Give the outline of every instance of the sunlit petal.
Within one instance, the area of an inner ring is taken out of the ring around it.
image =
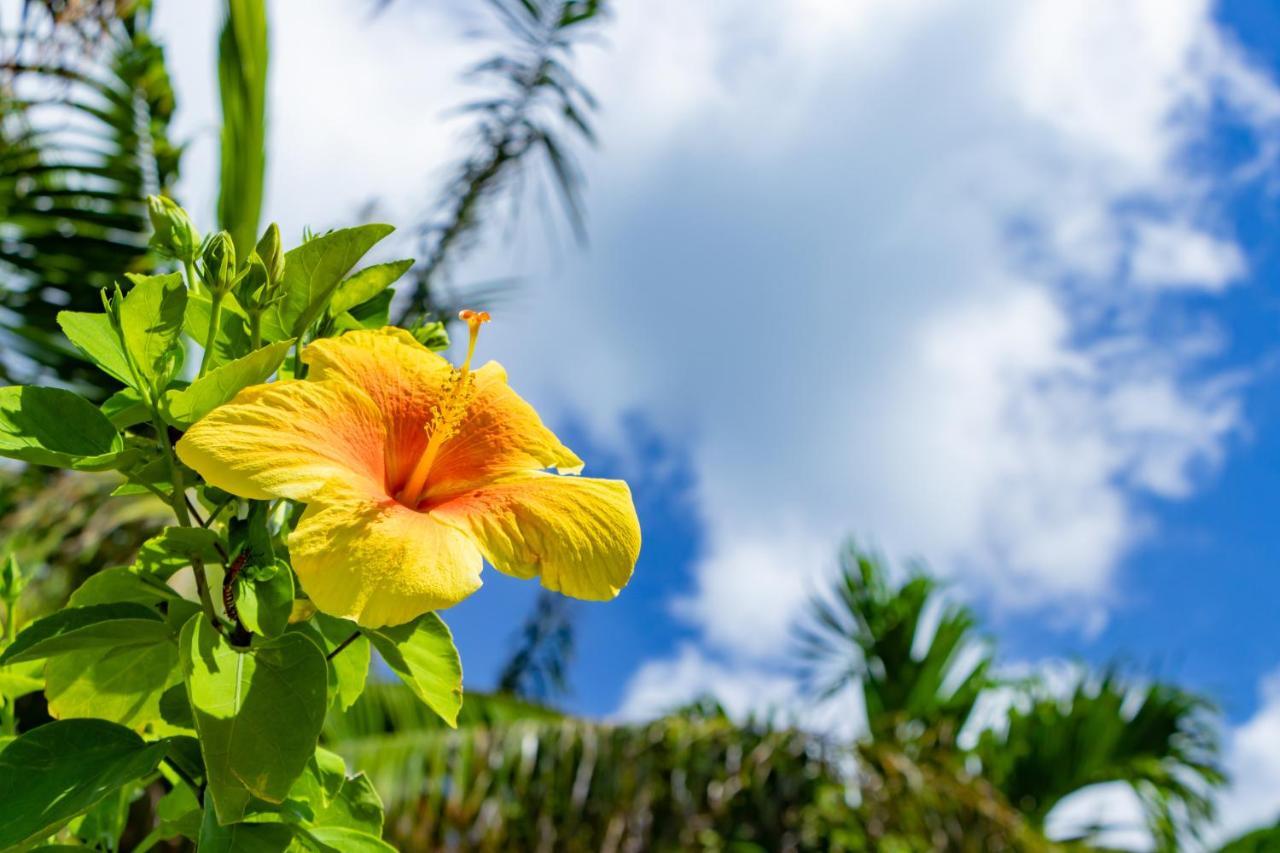
[[[370,627],[404,623],[427,611],[451,607],[480,588],[481,554],[466,535],[424,513],[413,511],[388,498],[374,499],[343,490],[332,490],[315,496],[289,540],[290,555],[303,588],[319,610]]]
[[[237,495],[251,499],[287,498],[303,501],[327,485],[338,484],[368,494],[384,491],[384,457],[385,430],[382,417],[368,396],[354,386],[341,382],[283,381],[244,389],[229,403],[212,411],[186,432],[175,448],[182,461],[202,475],[208,483]]]
[[[490,362],[473,372],[475,388],[464,419],[453,437],[444,445],[433,468],[427,494],[429,501],[437,501],[470,490],[483,483],[498,477],[554,467],[564,473],[577,474],[582,468],[583,462],[545,426],[536,411],[509,387],[505,370],[496,362]]]
[[[309,377],[314,380],[339,379],[352,383],[368,394],[383,415],[387,425],[386,461],[389,487],[394,491],[402,485],[414,463],[424,450],[427,439],[424,428],[431,420],[433,409],[441,403],[454,368],[448,362],[419,343],[405,330],[389,327],[379,330],[352,331],[336,338],[318,340],[305,348],[302,359],[311,367]]]
[[[489,561],[500,571],[525,579],[540,576],[544,587],[578,598],[596,600],[612,599],[629,580],[640,551],[641,534],[629,487],[622,481],[563,477],[539,472],[491,484],[432,507],[429,515],[472,535]]]

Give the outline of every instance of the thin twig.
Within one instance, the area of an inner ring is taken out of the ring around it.
[[[357,630],[344,640],[326,656],[326,660],[332,660],[342,651],[354,642],[360,636],[360,632]]]

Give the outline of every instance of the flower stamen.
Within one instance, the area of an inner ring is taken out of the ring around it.
[[[460,312],[458,317],[469,326],[469,340],[467,354],[461,366],[453,370],[442,402],[433,408],[431,418],[424,428],[428,436],[428,443],[397,498],[404,505],[414,509],[420,501],[431,469],[446,440],[453,435],[464,418],[471,399],[474,395],[474,382],[470,368],[476,345],[480,326],[491,320],[487,311],[473,311],[468,309]]]

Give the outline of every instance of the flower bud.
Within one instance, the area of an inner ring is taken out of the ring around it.
[[[0,599],[10,602],[15,601],[21,593],[25,583],[18,563],[15,557],[10,553],[0,565]]]
[[[205,282],[211,291],[225,293],[234,285],[236,278],[236,256],[234,244],[231,235],[225,231],[220,231],[209,239],[203,251],[202,257]]]
[[[273,222],[268,227],[256,247],[256,251],[266,269],[269,283],[274,286],[278,284],[283,278],[285,266],[285,259],[278,226]]]
[[[152,195],[148,197],[148,210],[154,232],[150,242],[150,247],[159,254],[187,263],[195,262],[201,241],[200,235],[186,212],[168,197]]]

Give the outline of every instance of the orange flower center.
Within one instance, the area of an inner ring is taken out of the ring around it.
[[[416,508],[425,490],[430,472],[445,442],[454,435],[464,418],[474,392],[474,381],[470,369],[481,325],[491,320],[487,311],[473,311],[468,309],[460,312],[458,317],[469,326],[469,342],[466,356],[461,366],[453,370],[441,403],[433,407],[431,417],[424,427],[429,441],[396,499],[405,506]]]

